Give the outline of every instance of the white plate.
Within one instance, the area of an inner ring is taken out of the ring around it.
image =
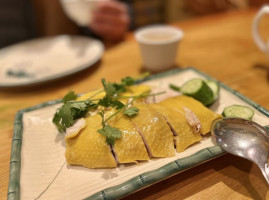
[[[35,39],[10,46],[0,50],[0,87],[14,87],[34,85],[60,78],[80,71],[92,66],[95,63],[102,57],[104,50],[104,45],[100,41],[87,37],[62,35],[59,36]]]
[[[8,199],[35,199],[39,197],[42,199],[83,199],[89,197],[89,199],[110,200],[117,199],[162,180],[187,169],[207,161],[223,154],[219,147],[215,147],[210,137],[206,137],[200,142],[187,148],[184,152],[178,153],[174,157],[158,159],[153,159],[146,162],[142,162],[138,165],[132,164],[121,164],[117,168],[109,169],[90,169],[79,166],[67,166],[65,160],[65,148],[64,135],[60,134],[52,121],[53,116],[57,108],[60,106],[59,101],[55,101],[38,105],[18,112],[15,121],[14,132],[12,146],[12,152],[10,162],[10,178],[8,194]],[[221,113],[224,107],[234,104],[246,105],[253,108],[255,112],[253,120],[264,126],[269,124],[269,113],[266,109],[247,99],[237,92],[220,83],[221,85],[219,99],[209,108],[217,113]],[[197,70],[191,68],[183,70],[174,70],[156,76],[143,83],[166,91],[171,95],[179,95],[169,89],[169,83],[180,85],[193,78],[211,79]]]

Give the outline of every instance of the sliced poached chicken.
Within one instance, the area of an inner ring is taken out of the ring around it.
[[[137,116],[129,117],[120,113],[115,117],[108,121],[108,124],[119,129],[122,133],[121,139],[116,140],[114,146],[107,145],[105,136],[96,131],[101,128],[101,117],[95,113],[85,119],[86,125],[83,121],[79,121],[73,128],[71,132],[66,137],[66,159],[68,164],[81,165],[90,168],[107,168],[116,167],[118,163],[133,163],[142,160],[148,160],[152,157],[168,157],[175,156],[175,145],[177,152],[181,152],[191,145],[201,140],[200,133],[204,135],[210,131],[210,127],[213,120],[221,116],[216,114],[191,97],[183,96],[176,96],[154,104],[145,104],[143,100],[138,101],[133,105],[139,109]],[[139,87],[130,89],[122,96],[133,96],[141,94],[141,92],[148,90],[149,86]],[[93,92],[81,97],[78,100],[84,100],[93,95]],[[116,111],[109,109],[105,115],[110,115]],[[104,94],[102,91],[95,96],[101,98]],[[127,97],[124,101],[124,103],[128,102]]]

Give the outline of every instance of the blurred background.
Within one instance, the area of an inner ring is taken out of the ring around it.
[[[68,18],[64,12],[59,0],[0,0],[0,48],[25,40],[39,37],[63,34],[80,35],[84,35],[85,31]],[[123,2],[130,7],[131,24],[128,30],[134,30],[142,26],[158,23],[171,23],[211,14],[218,12],[228,12],[237,9],[246,9],[250,7],[259,7],[264,4],[269,3],[269,0],[128,0]]]

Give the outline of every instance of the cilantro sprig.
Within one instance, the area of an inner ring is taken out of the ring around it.
[[[123,114],[128,115],[130,117],[134,116],[138,113],[139,109],[135,107],[131,107],[129,108],[125,110],[124,110]]]
[[[63,103],[67,103],[69,101],[74,100],[79,96],[75,94],[74,91],[72,91],[68,92],[63,98],[62,101]]]
[[[98,105],[108,108],[108,107],[112,107],[118,109],[122,108],[123,106],[124,108],[124,104],[121,102],[117,100],[110,98],[106,95],[106,96],[101,99],[98,101]]]
[[[108,145],[112,145],[113,146],[115,142],[116,139],[120,139],[122,135],[121,136],[121,131],[117,128],[109,126],[111,125],[107,125],[103,128],[98,130],[97,131],[106,137],[106,142]]]
[[[114,83],[106,82],[106,80],[104,79],[101,80],[104,88],[105,93],[106,91],[106,96],[109,97],[114,97],[121,93],[125,92],[126,90],[126,86],[130,86],[134,84],[136,80],[137,79],[135,79],[131,77],[126,77],[121,80],[121,83]]]
[[[86,115],[87,112],[91,109],[93,109],[97,107],[97,104],[96,104],[90,100],[87,100],[83,101],[68,101],[63,104],[56,112],[53,119],[53,122],[61,133],[65,132],[66,130],[66,128],[68,128],[74,124],[75,120],[80,118]]]
[[[98,113],[102,119],[102,128],[97,131],[106,137],[106,141],[108,145],[114,145],[116,139],[121,139],[121,132],[118,128],[110,126],[107,122],[112,118],[116,116],[120,112],[122,112],[129,117],[132,117],[138,114],[139,109],[131,105],[136,99],[141,98],[163,94],[164,92],[153,94],[149,94],[149,91],[140,94],[136,96],[120,96],[120,94],[126,91],[126,87],[134,84],[137,79],[128,77],[122,79],[120,83],[114,83],[108,82],[102,78],[103,90],[100,90],[94,94],[88,99],[83,101],[75,101],[78,96],[72,91],[66,94],[62,100],[63,104],[60,108],[58,108],[53,118],[53,122],[61,133],[65,132],[67,128],[71,127],[75,122],[78,119],[85,116],[89,111],[99,109]],[[105,119],[105,109],[110,107],[115,108],[116,112],[112,114],[112,115]],[[106,93],[104,97],[100,99],[93,99],[93,97],[103,91]],[[122,98],[131,98],[133,99],[129,102],[125,104],[118,100]]]
[[[109,145],[114,145],[116,139],[120,139],[121,137],[121,132],[118,128],[112,127],[106,123],[110,120],[110,119],[114,117],[123,110],[124,110],[123,114],[125,114],[129,116],[133,116],[137,114],[139,110],[135,107],[132,107],[128,108],[133,102],[136,99],[141,97],[145,95],[144,94],[143,92],[142,94],[137,96],[134,98],[128,103],[120,107],[115,107],[117,111],[107,118],[105,120],[105,113],[103,109],[99,112],[97,113],[101,116],[102,120],[102,128],[98,130],[97,131],[103,135],[106,136],[106,143]]]

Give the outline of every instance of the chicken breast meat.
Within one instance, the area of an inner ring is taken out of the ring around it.
[[[92,114],[85,118],[86,124],[76,132],[65,138],[66,146],[66,151],[65,155],[68,164],[79,165],[89,168],[115,168],[118,164],[129,163],[136,163],[140,161],[146,161],[152,158],[162,158],[175,156],[175,154],[183,151],[190,146],[198,142],[202,139],[202,135],[209,133],[212,121],[220,116],[212,111],[196,100],[191,97],[180,95],[180,96],[168,98],[158,103],[146,103],[141,99],[135,102],[133,106],[139,109],[138,115],[132,117],[128,117],[121,112],[113,118],[108,121],[109,125],[119,129],[122,133],[122,137],[116,140],[114,146],[106,144],[106,137],[96,131],[101,128],[101,116],[96,114]],[[130,96],[139,94],[149,91],[149,86],[131,86],[124,96]],[[81,100],[89,98],[94,93],[88,93],[77,99]],[[106,114],[108,117],[115,112],[114,110],[108,110]],[[105,93],[99,92],[98,97],[102,97]],[[127,99],[123,99],[125,104]]]

